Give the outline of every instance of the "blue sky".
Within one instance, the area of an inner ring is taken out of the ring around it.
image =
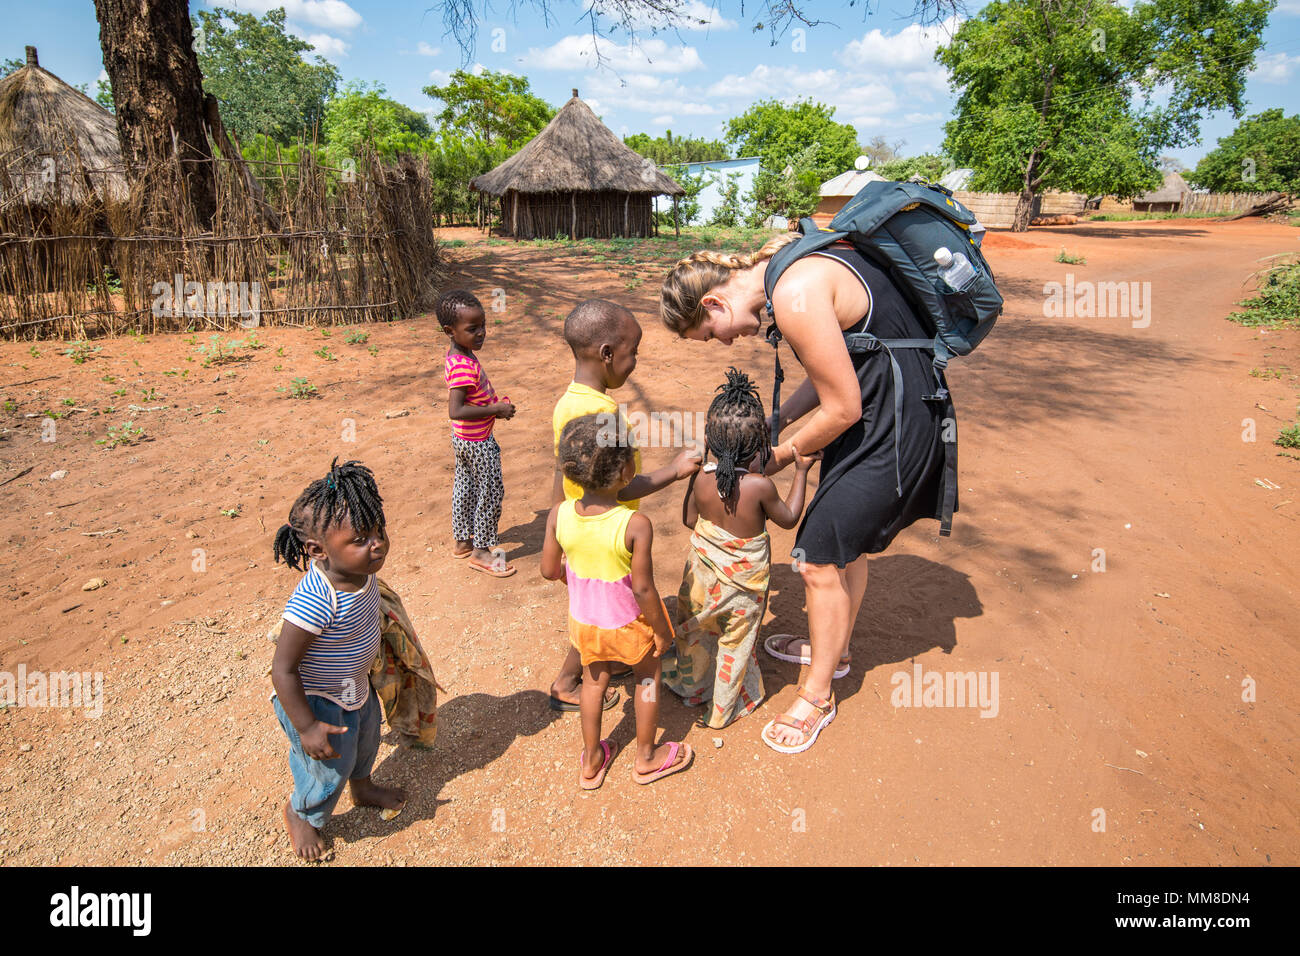
[[[739,0],[692,0],[692,14],[709,22],[651,34],[647,26],[635,47],[619,34],[600,44],[605,67],[596,66],[592,39],[579,0],[552,0],[553,16],[548,25],[524,2],[513,18],[502,0],[484,18],[470,68],[502,69],[527,76],[535,92],[558,107],[574,88],[620,136],[639,131],[720,137],[725,122],[759,99],[811,97],[836,107],[836,119],[854,124],[863,143],[875,135],[905,141],[904,154],[938,151],[953,102],[945,71],[932,60],[933,50],[947,35],[944,27],[924,31],[910,21],[914,0],[877,0],[868,14],[842,0],[809,0],[807,10],[827,22],[798,34],[788,33],[773,47],[767,31],[754,32],[757,4],[748,4],[742,17]],[[462,55],[428,0],[380,3],[369,0],[230,0],[226,3],[191,0],[191,11],[221,5],[256,13],[284,5],[292,32],[307,39],[349,79],[383,83],[390,96],[426,112],[435,104],[420,91],[462,65]],[[103,72],[92,0],[42,0],[36,3],[2,0],[6,38],[0,57],[21,57],[24,44],[38,45],[42,65],[72,84],[93,83]],[[1265,33],[1265,45],[1247,85],[1248,113],[1281,106],[1290,115],[1300,111],[1300,0],[1280,0]],[[1226,112],[1202,123],[1203,144],[1173,153],[1190,166],[1236,124]]]

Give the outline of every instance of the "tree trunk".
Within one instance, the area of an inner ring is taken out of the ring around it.
[[[1034,193],[1030,188],[1024,187],[1019,194],[1012,227],[1013,232],[1026,232],[1032,216]]]
[[[205,227],[212,222],[216,204],[215,173],[206,125],[202,79],[195,51],[187,0],[95,0],[103,60],[112,87],[120,145],[126,165],[136,167],[176,149],[182,162],[189,196],[196,217]]]

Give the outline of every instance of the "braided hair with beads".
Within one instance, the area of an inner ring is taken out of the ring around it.
[[[327,475],[312,482],[299,496],[291,508],[289,522],[279,528],[272,543],[276,562],[282,559],[291,567],[301,571],[306,570],[305,539],[321,534],[329,527],[341,524],[344,517],[348,518],[354,529],[360,532],[383,530],[386,524],[382,503],[372,472],[358,461],[349,461],[339,466],[336,456]]]
[[[746,374],[731,366],[727,372],[727,381],[717,389],[718,393],[709,407],[705,428],[705,437],[708,450],[717,460],[715,479],[719,495],[725,500],[731,500],[739,488],[738,469],[744,469],[757,455],[762,469],[770,458],[769,429],[758,390]]]

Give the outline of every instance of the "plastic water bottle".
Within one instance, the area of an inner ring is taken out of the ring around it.
[[[934,254],[934,258],[941,270],[941,275],[950,288],[956,291],[962,291],[975,279],[978,273],[964,254],[960,253],[953,254],[947,247],[939,247]]]

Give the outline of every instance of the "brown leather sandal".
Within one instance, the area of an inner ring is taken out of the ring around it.
[[[838,712],[833,693],[828,701],[806,690],[802,684],[797,687],[797,695],[813,707],[813,712],[801,720],[794,718],[787,712],[768,722],[762,730],[762,741],[779,753],[792,754],[800,753],[810,748],[816,740],[823,729],[832,722]],[[789,727],[799,732],[805,738],[801,743],[794,745],[786,745],[771,738],[770,731],[777,725]]]

